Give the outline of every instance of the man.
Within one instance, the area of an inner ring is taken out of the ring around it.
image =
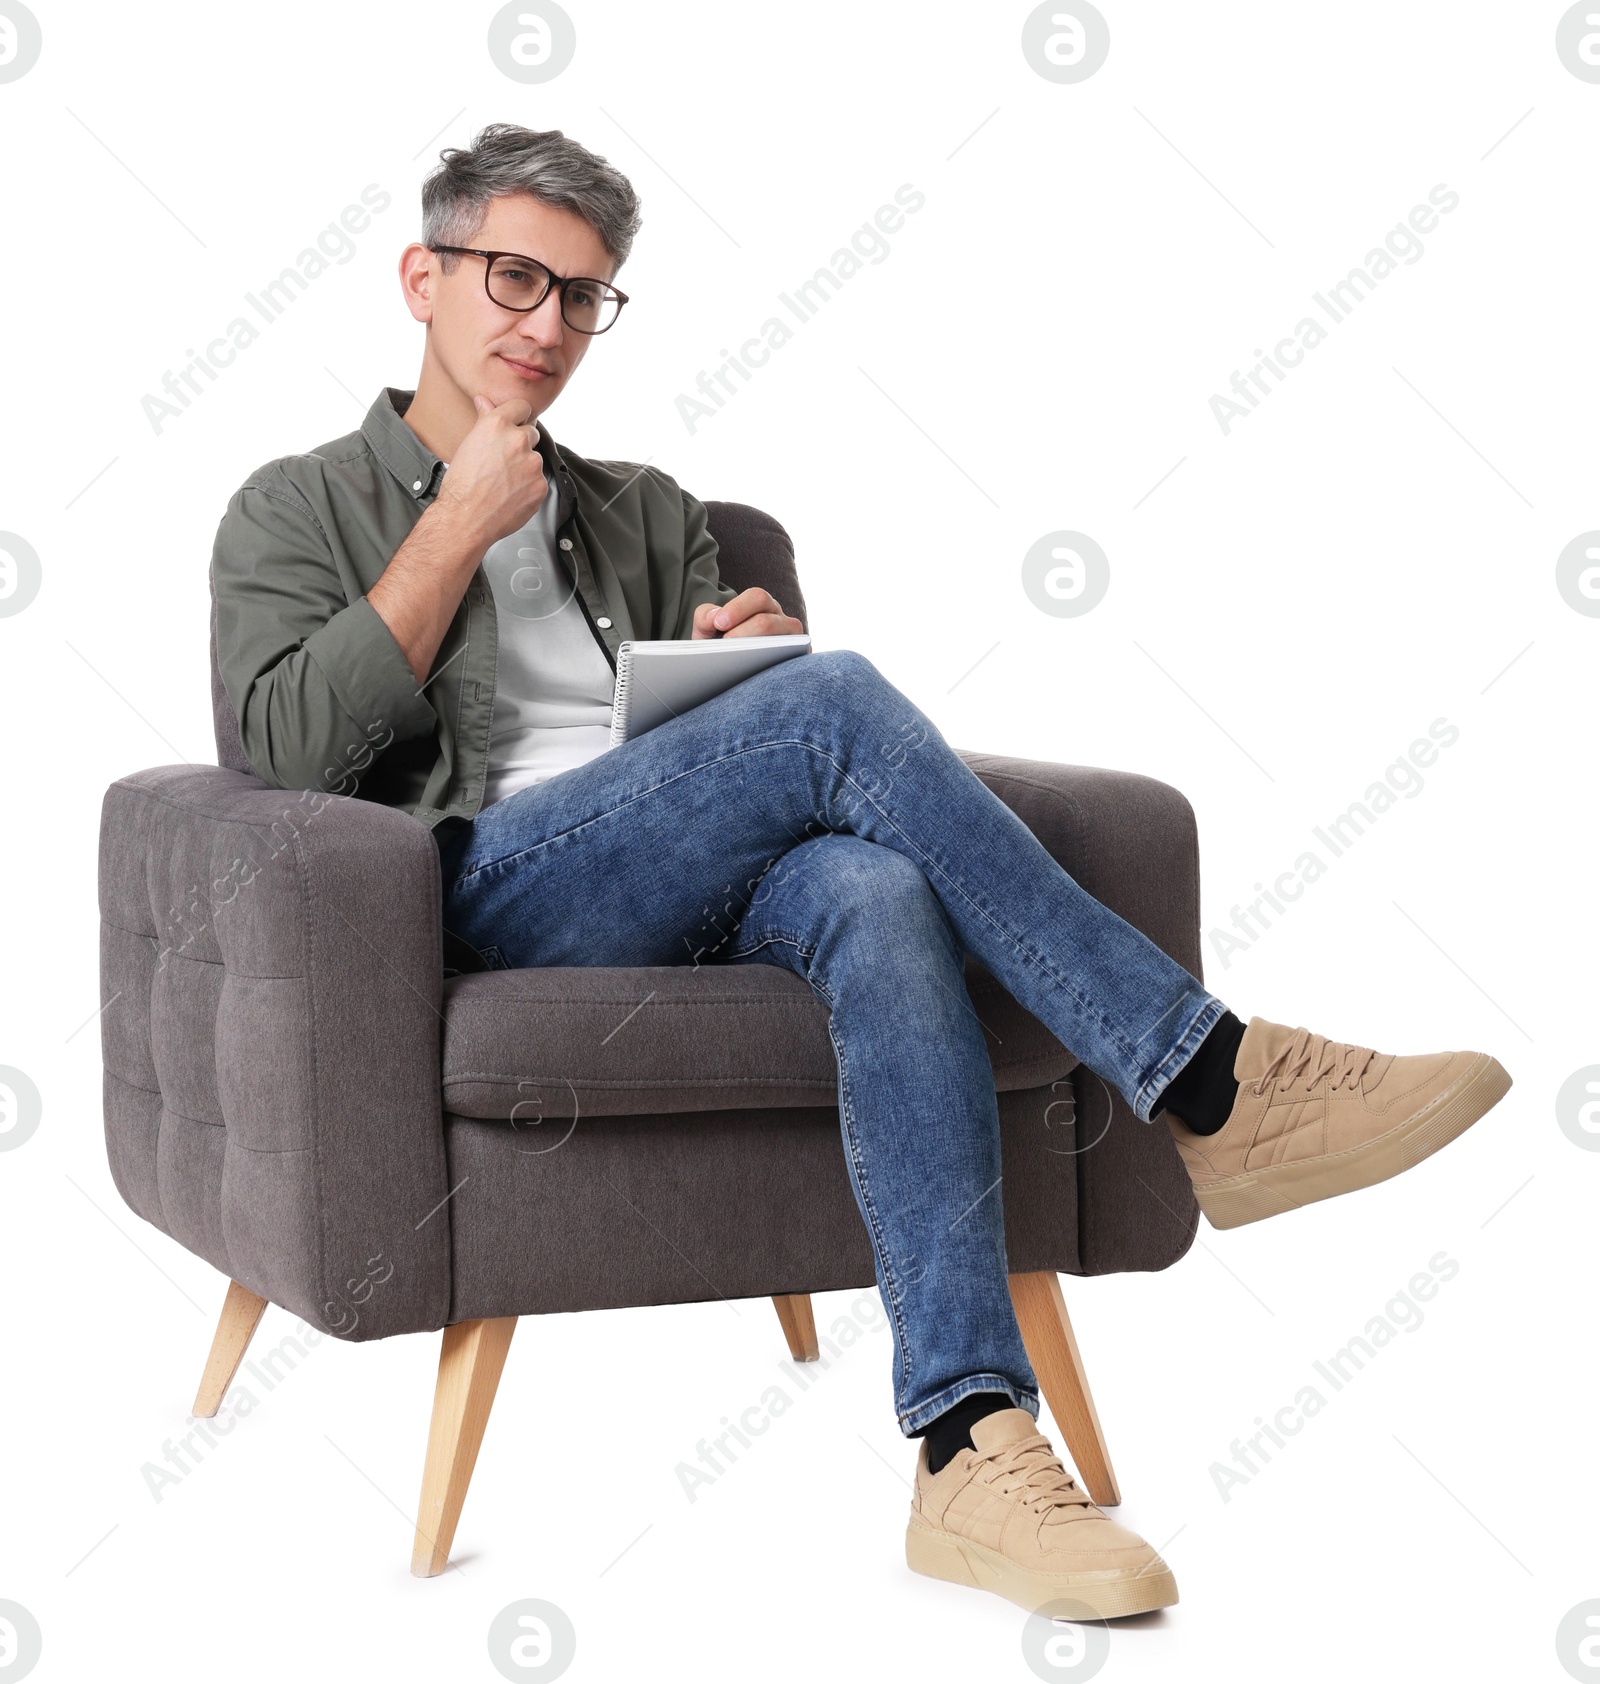
[[[614,283],[639,225],[637,198],[618,171],[560,134],[492,124],[466,149],[447,150],[423,187],[423,238],[401,254],[401,290],[427,336],[415,394],[385,388],[356,433],[258,469],[230,501],[214,550],[220,664],[249,759],[263,777],[286,788],[313,787],[353,739],[384,745],[360,773],[359,795],[405,808],[431,827],[440,847],[449,961],[461,968],[754,962],[789,966],[830,1006],[846,1152],[894,1336],[895,1402],[902,1433],[921,1437],[906,1558],[921,1573],[996,1590],[1029,1607],[1063,1597],[1107,1618],[1174,1603],[1173,1575],[1153,1549],[1092,1505],[1036,1428],[1039,1397],[1009,1298],[1000,1198],[998,1116],[990,1062],[963,983],[971,953],[1146,1121],[1164,1115],[1211,1223],[1227,1228],[1394,1176],[1456,1137],[1506,1092],[1510,1078],[1490,1056],[1463,1052],[1399,1058],[1252,1017],[1248,1025],[1139,932],[1086,894],[945,743],[932,723],[858,654],[826,651],[785,662],[618,749],[607,749],[615,654],[622,639],[762,636],[804,629],[767,591],[721,584],[703,506],[658,468],[578,457],[537,425],[627,300]],[[732,928],[708,927],[705,908],[732,890]]]

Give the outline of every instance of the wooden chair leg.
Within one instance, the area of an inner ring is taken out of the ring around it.
[[[773,1301],[793,1359],[797,1361],[816,1360],[820,1355],[810,1294],[792,1294],[773,1297]]]
[[[429,1440],[420,1496],[412,1566],[414,1576],[431,1577],[444,1572],[517,1319],[513,1316],[463,1322],[444,1328]]]
[[[216,1415],[243,1359],[254,1332],[267,1305],[267,1300],[260,1298],[236,1282],[230,1282],[192,1412],[196,1418],[210,1418]]]
[[[1058,1278],[1054,1272],[1011,1273],[1009,1285],[1024,1343],[1048,1405],[1066,1440],[1069,1453],[1092,1499],[1103,1508],[1119,1504],[1120,1492]]]

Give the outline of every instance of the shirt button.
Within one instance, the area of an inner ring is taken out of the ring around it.
[[[420,491],[423,486],[423,482],[420,478],[413,482],[413,491]]]
[[[611,629],[613,621],[608,617],[602,616],[596,620],[597,626],[602,629]]]
[[[570,551],[573,547],[571,539],[563,538],[558,541],[560,549],[564,551]]]

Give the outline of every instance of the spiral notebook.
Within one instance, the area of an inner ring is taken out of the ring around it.
[[[757,673],[812,649],[810,637],[805,633],[731,638],[623,641],[618,652],[610,744],[613,748],[703,703]]]

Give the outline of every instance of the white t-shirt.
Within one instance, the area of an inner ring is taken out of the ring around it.
[[[597,756],[608,748],[615,675],[589,624],[556,551],[556,536],[560,523],[557,487],[553,482],[540,509],[526,527],[491,546],[482,561],[497,604],[498,661],[483,805],[487,805]]]

